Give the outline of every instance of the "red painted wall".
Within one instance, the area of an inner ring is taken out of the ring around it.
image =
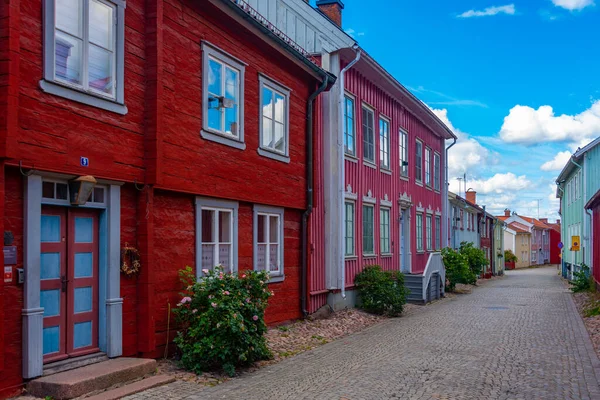
[[[557,247],[561,240],[560,230],[549,229],[550,239],[550,243],[549,247],[550,257],[550,264],[561,264],[561,257],[560,259],[561,250]]]
[[[592,234],[592,242],[593,246],[592,253],[593,259],[591,267],[593,275],[597,285],[600,285],[600,203],[597,203],[593,209],[592,207],[592,225],[593,229]]]
[[[369,189],[378,201],[387,195],[392,204],[391,221],[392,256],[368,258],[359,257],[355,260],[346,260],[346,286],[353,286],[355,276],[366,265],[379,264],[385,269],[400,269],[399,250],[399,226],[398,219],[400,212],[398,201],[400,194],[406,193],[412,197],[411,220],[412,273],[421,273],[425,268],[429,255],[427,251],[418,253],[416,249],[416,213],[420,203],[422,208],[442,212],[442,198],[441,193],[415,183],[415,142],[417,138],[423,142],[423,146],[431,148],[432,178],[433,180],[433,155],[435,151],[442,156],[443,141],[426,127],[401,104],[353,69],[346,73],[346,90],[355,97],[356,133],[356,148],[357,160],[346,158],[345,165],[345,187],[350,184],[353,192],[358,194],[356,205],[356,244],[357,254],[361,255],[362,245],[362,197],[367,195]],[[362,122],[361,106],[363,102],[375,109],[375,161],[379,167],[379,117],[383,116],[390,120],[390,151],[391,175],[386,174],[363,163]],[[400,178],[399,151],[399,131],[400,127],[408,132],[409,158],[408,179]],[[379,255],[379,207],[376,207],[374,220],[375,230],[375,252]],[[425,243],[425,216],[423,222],[423,237]],[[433,229],[432,242],[435,243],[435,229]],[[442,167],[439,174],[444,172]],[[425,172],[423,167],[423,181]],[[423,148],[423,161],[425,151]]]

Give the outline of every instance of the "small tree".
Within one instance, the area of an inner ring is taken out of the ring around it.
[[[355,284],[361,299],[361,307],[365,310],[372,313],[394,317],[398,316],[402,313],[408,291],[404,285],[404,275],[398,271],[382,271],[380,265],[366,266],[363,271],[356,275],[355,280]]]
[[[518,262],[518,259],[516,255],[510,249],[506,249],[504,252],[505,263],[506,262],[511,263],[515,262],[514,263]]]
[[[471,271],[468,264],[468,261],[465,255],[449,247],[442,249],[442,257],[446,272],[446,290],[449,292],[453,292],[457,283],[470,284],[476,282],[476,276]]]
[[[489,262],[486,258],[485,252],[481,249],[475,248],[472,242],[461,242],[459,250],[460,253],[466,256],[470,271],[477,277],[480,276],[485,266],[489,265]],[[476,277],[475,280],[476,283]]]

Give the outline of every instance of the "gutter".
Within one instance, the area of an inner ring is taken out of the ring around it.
[[[443,207],[446,209],[442,211],[444,216],[443,223],[443,234],[445,237],[445,245],[448,246],[450,245],[450,238],[448,238],[449,233],[449,229],[448,225],[449,223],[449,219],[450,201],[448,196],[449,186],[448,177],[449,173],[448,168],[448,152],[451,147],[455,145],[457,141],[456,137],[453,138],[453,143],[446,147],[445,152],[445,176],[444,195]]]
[[[339,224],[338,247],[340,256],[338,262],[338,267],[340,271],[338,275],[341,282],[338,282],[338,286],[340,286],[342,299],[346,299],[345,286],[345,260],[342,252],[345,245],[342,232],[345,232],[345,222],[343,216],[345,212],[344,201],[345,172],[344,159],[345,152],[344,150],[343,123],[339,123],[337,135],[338,159],[338,166],[341,173],[340,181],[338,183],[338,190],[341,201],[340,208],[342,218],[339,219]],[[340,86],[339,105],[340,118],[343,118],[344,114],[345,88],[345,73],[359,61],[361,56],[361,51],[356,44],[353,48],[356,53],[355,58],[341,70],[339,77]]]
[[[327,89],[330,79],[330,74],[324,72],[322,76],[323,80],[321,84],[315,92],[310,95],[307,101],[306,131],[307,161],[307,186],[306,190],[307,202],[307,207],[302,217],[302,225],[301,229],[302,239],[301,291],[301,310],[304,316],[308,316],[307,303],[307,283],[308,261],[308,219],[313,209],[313,194],[314,176],[313,165],[314,161],[313,136],[313,127],[314,101],[318,95]]]

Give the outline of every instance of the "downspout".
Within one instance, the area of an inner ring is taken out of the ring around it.
[[[339,197],[341,200],[340,209],[345,213],[344,200],[345,174],[344,155],[344,129],[343,131],[344,123],[339,123],[338,128],[338,142],[337,140],[339,158],[338,160],[338,164],[341,175],[338,184]],[[342,233],[345,232],[345,223],[344,218],[340,218],[338,226],[340,234],[338,236],[338,247],[340,256],[338,262],[339,274],[341,282],[339,284],[342,298],[346,298],[345,289],[345,262],[344,257],[341,252],[343,251],[345,245]],[[356,53],[354,60],[353,60],[341,70],[339,77],[340,86],[339,105],[340,118],[343,118],[344,114],[345,86],[345,73],[359,61],[361,56],[361,51],[356,44],[353,47]]]
[[[587,220],[586,216],[588,215],[584,207],[583,228],[582,237],[583,235],[584,242],[582,254],[582,263],[585,264],[585,260],[586,250],[587,246],[585,245],[586,241],[586,236],[585,238],[587,224]],[[569,161],[576,166],[581,170],[583,170],[583,178],[582,176],[583,184],[583,198],[586,199],[586,185],[586,175],[585,170],[582,165],[579,164],[573,160],[572,156]],[[585,153],[584,155],[584,165],[585,163]]]
[[[313,187],[314,181],[313,160],[314,156],[313,141],[313,125],[314,101],[320,93],[321,93],[327,88],[329,81],[329,75],[325,74],[322,82],[318,89],[310,95],[307,101],[306,133],[307,151],[307,186],[306,190],[307,202],[307,207],[302,217],[302,249],[301,282],[301,308],[304,316],[308,316],[307,303],[307,280],[308,248],[308,219],[313,209]]]
[[[448,178],[449,173],[448,168],[448,152],[450,148],[456,144],[458,138],[453,138],[453,143],[446,147],[445,152],[445,183],[444,187],[443,200],[443,206],[446,210],[443,210],[444,217],[443,222],[443,230],[445,238],[445,247],[450,246],[450,240],[447,236],[450,234],[449,230],[449,214],[450,206],[448,194],[448,189],[449,185]],[[455,233],[453,232],[453,238],[454,240]]]

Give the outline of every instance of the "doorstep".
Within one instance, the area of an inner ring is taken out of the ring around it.
[[[42,397],[49,396],[57,400],[75,398],[90,393],[107,389],[117,384],[129,382],[156,372],[156,361],[152,359],[126,358],[118,358],[92,364],[32,380],[27,385],[27,392],[34,396]]]
[[[99,352],[100,353],[95,353],[78,357],[63,360],[44,365],[43,372],[43,376],[47,376],[66,371],[109,360],[105,353]]]

